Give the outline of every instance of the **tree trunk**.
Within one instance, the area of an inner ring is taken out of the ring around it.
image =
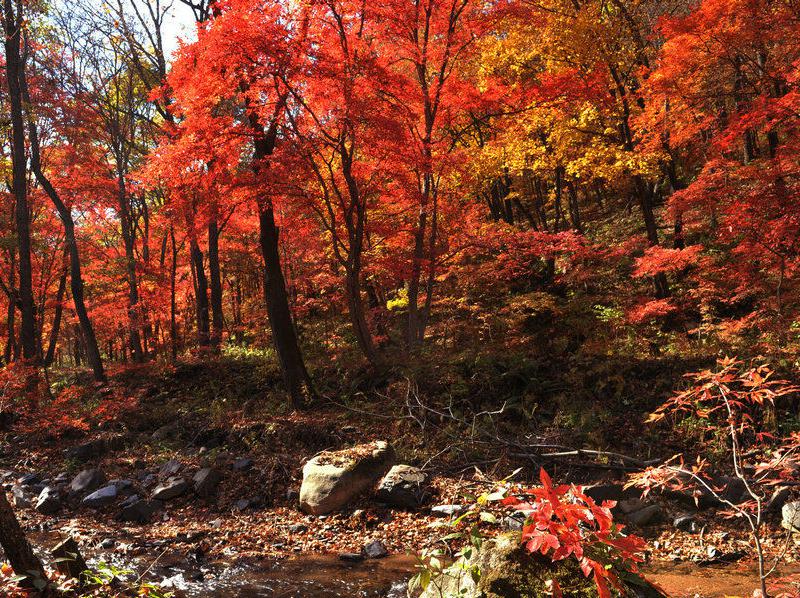
[[[23,587],[39,591],[41,595],[47,595],[51,593],[47,590],[48,582],[42,563],[34,553],[8,501],[4,491],[0,491],[0,541],[6,557],[17,575],[27,577],[19,583]],[[6,6],[10,4],[10,0],[5,0]]]
[[[211,342],[212,349],[218,353],[222,340],[224,324],[223,309],[223,293],[221,276],[220,272],[219,249],[219,240],[220,232],[217,220],[213,219],[209,222],[208,231],[208,255],[210,282],[211,310],[212,323]]]
[[[66,244],[70,260],[70,288],[75,309],[81,329],[82,336],[86,346],[87,360],[93,372],[94,379],[99,382],[106,381],[101,357],[94,329],[85,304],[81,266],[80,255],[75,234],[75,227],[71,209],[65,205],[58,193],[44,173],[41,166],[38,130],[34,116],[28,113],[28,126],[30,141],[30,157],[31,167],[38,181],[54,205],[64,226]],[[20,85],[26,105],[31,107],[31,101],[24,69],[20,74]],[[48,347],[48,353],[52,362],[52,356]]]
[[[364,355],[370,363],[375,363],[376,359],[376,353],[374,344],[365,315],[365,311],[361,295],[360,272],[348,269],[345,276],[345,287],[351,324],[356,335],[359,346]]]
[[[171,356],[173,361],[177,360],[178,348],[178,335],[176,315],[177,308],[176,295],[177,261],[178,252],[175,237],[174,228],[170,227],[171,250],[172,252],[170,279],[170,326]]]
[[[274,344],[279,360],[285,383],[289,392],[292,407],[298,409],[314,396],[314,391],[302,357],[290,311],[284,278],[280,262],[279,245],[279,230],[275,223],[272,206],[260,209],[259,220],[261,249],[265,264],[264,286],[268,315]]]
[[[31,240],[27,188],[25,136],[22,91],[20,84],[24,67],[20,53],[23,17],[21,2],[16,13],[12,0],[3,0],[5,33],[6,77],[9,94],[12,134],[11,142],[12,150],[12,191],[15,201],[15,219],[19,258],[19,285],[20,307],[22,319],[20,334],[23,358],[35,364],[37,359],[35,311],[32,284]]]
[[[53,364],[59,334],[63,311],[64,296],[66,291],[66,281],[68,273],[66,267],[63,271],[59,281],[53,322],[47,351],[44,358],[44,366],[48,367]]]
[[[195,294],[196,316],[197,334],[198,346],[202,349],[208,348],[210,343],[209,322],[208,283],[204,268],[204,256],[196,240],[192,239],[190,242],[190,254],[192,266],[195,276]]]

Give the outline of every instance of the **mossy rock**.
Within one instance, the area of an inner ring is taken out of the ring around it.
[[[529,553],[522,548],[517,537],[513,535],[507,535],[485,541],[480,550],[474,551],[471,558],[458,561],[443,574],[432,579],[420,598],[529,598],[550,596],[547,583],[552,580],[557,582],[564,596],[576,598],[596,598],[598,594],[594,581],[585,577],[575,559],[571,558],[555,562],[542,555]],[[664,595],[634,576],[629,576],[625,598],[659,598]]]

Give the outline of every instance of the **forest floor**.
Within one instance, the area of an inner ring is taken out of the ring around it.
[[[190,492],[168,501],[145,525],[119,521],[120,501],[93,509],[67,499],[55,513],[45,515],[34,510],[35,494],[19,497],[17,515],[40,549],[49,548],[60,538],[71,536],[95,559],[127,565],[138,561],[158,580],[192,564],[201,580],[201,563],[249,563],[309,555],[359,553],[370,540],[380,540],[391,555],[412,555],[443,543],[442,520],[429,512],[432,505],[471,504],[476,496],[494,490],[498,481],[522,466],[521,479],[533,479],[543,463],[558,481],[581,483],[617,492],[627,471],[612,459],[586,461],[584,456],[542,462],[523,455],[519,446],[506,440],[508,429],[490,417],[459,422],[452,404],[420,407],[419,397],[400,381],[379,391],[353,393],[346,403],[323,399],[306,412],[288,412],[264,387],[263,373],[251,359],[221,359],[210,363],[188,362],[174,366],[122,367],[102,389],[85,382],[84,391],[96,396],[96,411],[103,415],[86,426],[80,412],[62,403],[63,427],[11,428],[0,448],[0,474],[9,488],[27,474],[36,474],[31,491],[52,479],[69,479],[86,468],[101,469],[106,479],[130,480],[129,492],[147,496],[166,466],[189,478],[201,467],[215,467],[223,476],[214,498],[201,498]],[[673,497],[651,496],[642,504],[658,506],[656,516],[632,528],[648,540],[648,570],[673,595],[747,595],[730,593],[737,583],[755,584],[749,539],[742,522],[725,518],[715,509],[697,510]],[[320,452],[348,447],[374,440],[387,440],[395,446],[400,462],[422,467],[430,476],[429,502],[417,512],[390,509],[365,496],[344,511],[326,516],[308,516],[296,508],[303,463]],[[590,446],[645,459],[672,453],[669,438],[657,446],[641,432],[641,418],[627,411],[608,421],[603,444]],[[780,513],[771,514],[766,549],[770,555],[785,554],[787,563],[797,562],[800,550],[780,529]],[[585,447],[586,438],[566,439],[547,429],[534,434],[518,428],[516,438]],[[674,519],[691,512],[692,525],[677,529]],[[410,556],[400,564],[410,574],[415,562]],[[689,577],[698,581],[697,591],[686,590]],[[697,580],[710,579],[706,588]]]

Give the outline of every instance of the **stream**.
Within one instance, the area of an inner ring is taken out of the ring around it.
[[[102,560],[118,569],[133,571],[131,577],[138,576],[171,592],[178,598],[225,598],[235,596],[241,598],[265,597],[282,598],[402,598],[406,596],[407,579],[414,574],[416,559],[408,555],[392,555],[382,559],[357,562],[343,561],[335,555],[303,554],[282,559],[206,561],[170,548],[154,548],[143,556],[131,556],[115,550],[85,549],[83,554],[92,569]],[[688,562],[652,562],[643,567],[645,576],[663,588],[671,598],[722,598],[732,596],[750,596],[757,585],[756,563],[744,562],[733,564],[703,566]],[[54,533],[40,535],[35,541],[37,546],[54,544]],[[783,574],[800,574],[800,563],[783,566]]]

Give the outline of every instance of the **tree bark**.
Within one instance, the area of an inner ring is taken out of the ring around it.
[[[30,146],[30,163],[37,180],[56,208],[65,230],[65,240],[70,260],[70,287],[73,301],[87,352],[87,360],[93,372],[94,379],[100,382],[105,381],[105,374],[95,332],[85,304],[84,289],[81,267],[80,254],[75,233],[75,227],[71,209],[65,205],[60,196],[43,171],[41,164],[38,131],[34,115],[28,112],[28,127]],[[20,85],[24,99],[29,111],[32,106],[23,64],[23,69],[20,73]],[[52,357],[48,348],[51,362]]]
[[[48,347],[44,359],[44,366],[48,367],[53,364],[59,334],[63,311],[64,296],[66,292],[66,283],[68,271],[65,267],[60,278],[57,293],[53,322],[51,329]]]
[[[195,294],[197,337],[198,345],[200,349],[208,348],[210,343],[209,320],[208,283],[204,267],[204,257],[199,245],[195,239],[190,239],[190,255],[192,267],[195,275]]]
[[[20,586],[39,591],[41,595],[48,595],[48,581],[42,563],[34,553],[22,530],[4,491],[0,491],[0,541],[6,557],[17,575],[26,575],[25,579],[20,582]],[[7,6],[10,0],[5,0]]]
[[[220,229],[217,221],[214,217],[209,223],[208,228],[208,244],[209,242],[208,254],[210,285],[211,311],[212,328],[211,329],[211,346],[214,351],[218,353],[222,340],[224,324],[223,309],[223,293],[220,269],[219,250],[219,245]]]
[[[22,90],[20,86],[23,64],[20,52],[23,18],[21,1],[17,6],[16,12],[12,0],[3,0],[3,7],[5,31],[6,76],[9,93],[12,133],[11,143],[12,149],[12,193],[15,199],[15,221],[18,240],[18,262],[20,307],[22,319],[20,333],[23,358],[34,364],[37,360],[35,309],[33,296],[31,251],[30,220],[27,192],[25,136]]]

